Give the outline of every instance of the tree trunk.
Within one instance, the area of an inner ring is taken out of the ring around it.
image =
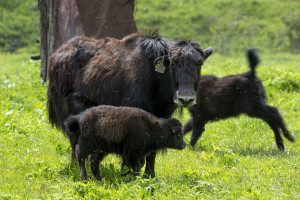
[[[129,34],[137,31],[136,25],[133,17],[134,7],[134,0],[95,0],[91,1],[81,0],[76,0],[79,12],[81,22],[86,36],[92,36],[98,38],[102,38],[108,36],[120,39]]]
[[[44,82],[47,82],[47,70],[49,63],[49,59],[53,51],[58,48],[64,43],[73,37],[83,35],[91,37],[102,38],[106,36],[114,37],[119,39],[129,34],[137,31],[136,25],[133,17],[134,7],[134,0],[53,0],[38,0],[38,4],[40,12],[40,46],[41,66],[40,75]]]
[[[38,0],[38,5],[40,12],[40,26],[39,24],[40,30],[40,50],[41,62],[41,66],[40,75],[44,82],[45,82],[44,76],[45,77],[47,77],[47,73],[46,68],[47,70],[48,53],[47,42],[48,44],[48,39],[47,35],[48,31],[48,24],[49,19],[48,18],[48,14],[44,14],[47,13],[48,13],[49,8],[48,1]]]

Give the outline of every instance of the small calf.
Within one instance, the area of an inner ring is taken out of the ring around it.
[[[90,165],[92,173],[97,180],[101,179],[99,172],[99,163],[108,153],[115,153],[121,155],[123,159],[122,168],[126,166],[135,173],[139,172],[144,162],[144,157],[150,153],[157,150],[166,148],[181,149],[185,148],[186,144],[183,138],[181,123],[177,120],[172,118],[168,119],[160,119],[149,113],[138,108],[126,107],[102,106],[89,108],[81,114],[67,118],[64,124],[66,128],[73,150],[75,150],[76,158],[79,164],[81,171],[81,180],[87,179],[85,164],[85,160],[90,154]]]
[[[247,53],[251,70],[245,73],[236,75],[231,75],[219,78],[211,75],[202,75],[199,82],[196,101],[196,105],[190,108],[190,110],[192,117],[184,126],[183,132],[186,133],[192,129],[192,134],[189,145],[194,146],[205,129],[205,124],[209,121],[213,121],[230,117],[237,116],[242,113],[244,113],[252,117],[260,118],[267,122],[274,132],[278,150],[284,150],[283,140],[280,134],[280,129],[281,129],[285,137],[292,142],[294,141],[294,137],[290,134],[285,125],[283,120],[276,107],[267,105],[265,101],[265,92],[262,84],[255,74],[255,68],[259,62],[259,58],[254,48],[249,48]]]

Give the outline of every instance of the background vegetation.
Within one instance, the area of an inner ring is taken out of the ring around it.
[[[204,1],[192,0],[136,0],[135,19],[139,30],[148,30],[152,28],[160,28],[163,35],[173,39],[180,39],[184,38],[196,40],[203,44],[203,46],[212,46],[217,51],[223,54],[232,54],[243,51],[250,46],[259,47],[261,50],[269,52],[286,52],[299,53],[300,49],[300,1],[296,0],[245,0],[241,1],[225,0]],[[39,37],[38,21],[39,17],[36,0],[0,0],[0,51],[14,51],[21,47],[26,47],[29,45],[33,47],[32,51],[39,51],[32,42]]]
[[[223,54],[236,52],[240,52],[250,46],[255,46],[270,52],[282,51],[295,52],[299,52],[300,48],[300,25],[299,21],[300,15],[300,2],[296,0],[290,0],[286,1],[278,0],[245,0],[241,1],[225,0],[216,0],[212,1],[206,0],[201,1],[193,0],[166,0],[162,1],[158,0],[151,1],[143,0],[137,0],[135,19],[139,28],[143,30],[152,27],[160,27],[163,34],[173,39],[184,38],[189,38],[200,41],[204,46],[211,46]]]
[[[0,0],[0,179],[0,199],[155,199],[300,199],[300,123],[300,55],[290,53],[299,53],[300,29],[298,21],[300,9],[299,1],[259,0],[234,1],[230,0],[201,1],[193,0],[162,0],[137,0],[135,19],[140,30],[160,27],[162,34],[173,39],[188,38],[201,42],[204,47],[211,46],[217,51],[207,60],[202,69],[202,74],[214,74],[220,76],[244,72],[248,69],[245,53],[245,49],[252,45],[261,49],[261,63],[258,68],[258,75],[262,80],[266,89],[269,104],[278,107],[296,141],[291,143],[285,139],[286,152],[279,152],[276,147],[273,133],[266,123],[259,119],[255,119],[244,116],[207,124],[205,132],[195,148],[188,147],[181,151],[170,150],[157,156],[156,168],[157,178],[151,179],[120,177],[120,159],[116,156],[108,156],[100,166],[101,174],[104,178],[101,182],[96,182],[90,174],[88,183],[81,182],[78,166],[70,160],[71,150],[68,140],[60,132],[49,125],[46,110],[46,94],[47,84],[42,85],[39,77],[40,63],[29,60],[29,52],[38,52],[38,46],[32,42],[39,36],[37,4],[35,0]],[[182,117],[174,115],[184,123],[190,118],[186,109]],[[190,138],[190,133],[184,137],[187,143]]]
[[[39,14],[37,6],[37,0],[0,0],[0,51],[8,51],[12,52],[22,47],[33,47],[27,50],[39,52],[38,46],[33,44],[35,39],[39,39]]]

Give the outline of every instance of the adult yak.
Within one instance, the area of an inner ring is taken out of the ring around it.
[[[195,99],[197,87],[199,80],[201,67],[204,61],[212,52],[212,47],[202,50],[198,43],[186,41],[173,42],[164,37],[160,36],[156,30],[151,35],[147,35],[140,33],[135,33],[127,36],[120,40],[112,38],[106,38],[98,40],[92,38],[82,37],[76,37],[69,41],[55,52],[51,56],[49,68],[48,107],[49,119],[52,124],[64,131],[63,123],[67,116],[77,114],[92,106],[101,105],[126,106],[137,107],[147,111],[161,118],[169,118],[177,106],[189,106],[195,104]],[[146,158],[146,165],[145,174],[155,177],[154,166],[156,153],[154,152]],[[103,158],[95,158],[100,160]]]

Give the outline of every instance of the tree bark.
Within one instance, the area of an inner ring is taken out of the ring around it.
[[[38,5],[40,12],[40,25],[39,23],[40,31],[40,47],[41,65],[40,76],[43,80],[45,83],[45,77],[47,77],[47,73],[48,49],[47,45],[48,39],[48,19],[48,14],[44,14],[47,13],[48,13],[48,7],[49,9],[48,1],[38,0]]]
[[[38,0],[38,4],[40,12],[40,46],[41,66],[40,75],[45,83],[47,80],[47,70],[49,63],[49,59],[52,53],[64,43],[75,36],[85,35],[91,37],[102,38],[108,36],[120,39],[129,34],[137,31],[136,25],[133,17],[134,7],[134,0],[56,0]]]
[[[80,19],[82,23],[84,31],[86,36],[90,36],[98,38],[102,38],[108,36],[120,39],[129,34],[137,31],[136,25],[133,17],[134,7],[134,0],[95,0],[91,1],[81,0],[76,0],[78,8]]]

